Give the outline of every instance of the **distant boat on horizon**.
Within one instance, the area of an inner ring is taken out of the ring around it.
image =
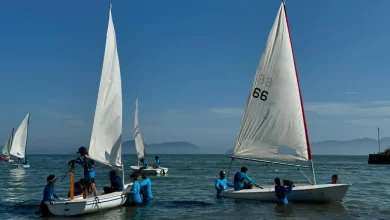
[[[368,163],[369,164],[390,164],[390,148],[388,148],[382,152],[381,153],[380,142],[380,130],[378,126],[378,149],[379,149],[378,153],[374,154],[369,154]]]

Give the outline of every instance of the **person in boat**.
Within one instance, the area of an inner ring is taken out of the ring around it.
[[[219,175],[221,176],[216,180],[215,188],[217,191],[217,198],[223,197],[222,196],[222,192],[226,190],[227,190],[228,186],[230,187],[234,187],[234,185],[228,182],[228,180],[224,177],[226,176],[225,171],[220,171]]]
[[[332,177],[331,185],[332,184],[337,184],[338,182],[338,175],[337,174],[333,174]]]
[[[111,185],[110,187],[106,186],[103,188],[104,192],[104,194],[107,194],[115,192],[121,191],[123,190],[123,186],[121,178],[118,176],[116,171],[114,170],[112,170],[109,172]]]
[[[43,192],[43,198],[41,201],[40,206],[40,210],[43,218],[50,215],[50,212],[47,206],[49,204],[55,204],[54,198],[58,200],[60,200],[60,199],[54,192],[54,186],[57,179],[55,175],[54,174],[50,174],[52,175],[47,176],[47,184],[44,189]]]
[[[145,202],[149,201],[153,199],[152,188],[151,180],[150,179],[145,172],[142,173],[142,177],[143,181],[140,183],[141,189],[141,193],[143,197],[143,202]]]
[[[140,184],[137,180],[139,175],[138,172],[135,172],[130,175],[131,182],[133,183],[133,184],[129,192],[129,193],[131,196],[132,204],[135,205],[141,205],[142,203],[142,199],[140,194],[140,190],[141,190]]]
[[[23,164],[25,165],[29,165],[29,161],[28,161],[27,157],[26,157]]]
[[[274,179],[275,185],[275,194],[277,198],[277,203],[280,204],[288,204],[287,193],[289,193],[292,191],[293,183],[292,181],[284,181],[284,185],[282,187],[280,179],[278,177]]]
[[[140,162],[143,164],[141,168],[140,166],[140,170],[139,168],[140,171],[144,169],[148,169],[148,165],[147,161],[143,158],[139,160],[141,161]]]
[[[155,164],[153,166],[154,169],[159,168],[160,168],[160,164],[159,157],[157,156],[155,156]]]
[[[248,171],[247,167],[243,166],[241,169],[241,171],[236,173],[234,177],[234,190],[237,191],[241,190],[242,189],[252,189],[254,184],[257,187],[262,189],[262,187],[258,186],[254,180],[249,177],[246,173]],[[249,182],[246,182],[247,181]]]
[[[87,158],[88,154],[88,150],[84,147],[80,147],[77,153],[79,153],[81,157],[80,157],[75,160],[71,160],[68,164],[74,162],[84,167],[84,177],[83,196],[84,200],[87,196],[89,186],[90,184],[93,193],[96,198],[98,195],[96,188],[95,176],[94,165],[94,160]]]
[[[82,194],[83,192],[84,180],[82,177],[80,180],[74,183],[74,196],[77,196]],[[70,190],[68,193],[68,198],[70,198]]]

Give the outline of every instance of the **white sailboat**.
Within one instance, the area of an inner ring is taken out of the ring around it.
[[[10,153],[10,151],[12,144],[13,137],[14,133],[14,129],[12,129],[12,131],[9,137],[6,142],[5,142],[3,146],[2,153],[5,156],[0,157],[0,159],[6,162],[14,162],[11,157],[9,153]]]
[[[19,163],[18,164],[14,164],[14,166],[19,166],[25,168],[29,168],[30,166],[29,164],[25,165],[20,163],[20,160],[25,158],[28,134],[29,120],[30,114],[28,113],[16,131],[13,138],[12,143],[10,150],[10,155],[18,158]]]
[[[288,201],[313,202],[321,202],[342,201],[350,185],[346,184],[322,184],[316,185],[315,175],[308,136],[303,105],[295,63],[284,0],[280,6],[279,10],[268,38],[266,46],[259,64],[243,116],[240,132],[236,144],[232,160],[237,159],[248,160],[272,164],[276,164],[311,168],[313,176],[312,183],[307,185],[296,185],[288,196]],[[264,187],[264,189],[256,188],[236,191],[230,189],[223,193],[224,197],[239,199],[252,199],[266,201],[276,201],[274,187]],[[278,147],[286,145],[295,150],[295,155],[278,154]],[[308,162],[309,166],[298,165],[300,160]]]
[[[137,171],[141,168],[139,165],[140,158],[141,159],[145,158],[146,152],[145,154],[145,149],[142,138],[141,133],[139,126],[138,111],[138,96],[137,94],[135,108],[134,128],[135,145],[137,153],[138,159],[138,165],[136,166],[131,166],[132,171]],[[155,168],[151,167],[146,168],[148,169],[143,169],[142,172],[144,172],[148,174],[164,174],[168,172],[168,168],[164,167]]]
[[[122,99],[121,76],[117,48],[115,31],[112,19],[111,4],[110,5],[106,44],[100,84],[96,108],[91,138],[89,148],[89,157],[97,162],[104,164],[108,166],[122,170],[122,179],[124,187],[124,191],[116,192],[100,195],[95,198],[92,194],[85,199],[81,196],[73,197],[72,194],[70,200],[63,200],[47,206],[53,215],[62,216],[72,216],[95,212],[110,208],[118,207],[124,204],[127,198],[125,191],[130,184],[124,184],[124,172],[122,160],[122,105]],[[72,193],[72,188],[74,179],[72,171],[70,184]]]

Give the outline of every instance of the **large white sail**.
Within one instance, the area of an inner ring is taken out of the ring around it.
[[[2,153],[3,155],[7,155],[8,156],[10,152],[10,149],[12,145],[12,142],[14,129],[12,129],[12,131],[9,137],[3,146]]]
[[[11,149],[9,154],[18,158],[24,158],[25,156],[26,147],[27,143],[28,130],[29,122],[29,118],[30,114],[28,113],[16,131],[14,136],[13,139]]]
[[[282,2],[272,28],[269,35],[266,46],[257,69],[253,85],[247,101],[247,105],[243,115],[243,119],[238,139],[237,138],[234,154],[236,157],[268,160],[278,162],[288,160],[311,160],[309,148],[303,109],[293,53],[284,3]],[[278,154],[278,148],[281,146],[287,146],[295,150],[296,155]]]
[[[110,5],[108,27],[107,31],[106,44],[103,64],[100,84],[92,132],[89,148],[89,156],[95,160],[108,165],[115,166],[122,166],[122,137],[122,98],[121,77],[114,25],[112,18],[111,7]]]
[[[135,143],[137,154],[139,159],[144,158],[145,154],[145,151],[143,142],[140,129],[139,127],[138,112],[138,95],[136,99],[135,110],[134,127],[134,131]]]

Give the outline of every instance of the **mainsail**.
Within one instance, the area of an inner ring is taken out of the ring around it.
[[[9,156],[10,149],[12,145],[12,142],[14,130],[13,128],[12,131],[9,137],[5,143],[2,150],[2,154],[4,155]]]
[[[284,2],[282,2],[268,38],[265,49],[260,60],[252,87],[243,116],[242,124],[239,135],[237,139],[233,157],[240,158],[248,158],[274,161],[281,162],[279,161],[301,160],[306,161],[311,159],[310,147],[306,130],[306,125],[300,91],[295,64],[287,17]],[[277,149],[281,146],[287,146],[291,148],[295,151],[295,155],[279,154]]]
[[[144,158],[145,154],[145,151],[143,142],[139,126],[138,113],[138,95],[136,99],[135,110],[134,127],[134,132],[136,151],[137,151],[138,159],[140,159]]]
[[[29,118],[30,114],[28,113],[16,131],[12,141],[12,145],[10,151],[10,155],[14,156],[18,158],[23,158],[25,157],[25,153],[27,142],[28,130],[29,122]]]
[[[107,31],[106,44],[103,64],[100,84],[94,120],[91,138],[89,148],[89,156],[96,161],[112,166],[122,166],[122,137],[122,98],[121,77],[114,25],[112,20],[111,5],[110,6],[108,27]]]

